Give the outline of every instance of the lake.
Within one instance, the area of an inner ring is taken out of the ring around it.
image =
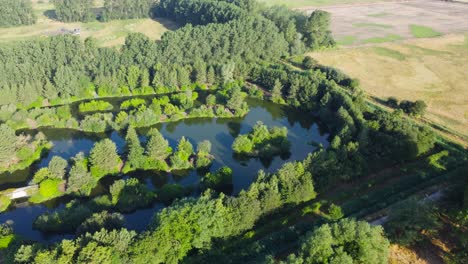
[[[224,165],[234,169],[232,194],[236,194],[245,189],[254,181],[258,171],[274,172],[286,162],[305,159],[307,155],[315,150],[319,144],[328,147],[328,135],[313,116],[305,114],[291,108],[255,99],[247,99],[251,110],[245,117],[233,119],[191,119],[170,123],[165,123],[154,126],[158,128],[174,149],[177,145],[178,140],[184,135],[194,146],[202,140],[209,140],[212,144],[212,154],[215,159],[209,171],[215,171]],[[60,156],[66,159],[70,159],[80,152],[89,153],[95,142],[107,137],[115,142],[121,154],[125,148],[124,134],[115,131],[107,134],[88,134],[73,130],[61,129],[40,129],[55,146],[39,161],[29,169],[11,174],[0,175],[0,190],[26,186],[31,179],[33,173],[37,168],[46,167],[53,156]],[[273,158],[269,160],[261,160],[257,158],[242,160],[234,155],[231,146],[237,136],[249,132],[258,120],[269,126],[288,127],[288,138],[291,143],[290,155]],[[0,214],[0,223],[11,222],[17,234],[21,235],[28,239],[44,242],[52,242],[66,238],[72,238],[73,234],[55,235],[47,235],[32,229],[32,224],[36,217],[46,212],[62,208],[69,199],[65,197],[40,205],[30,205],[26,202],[14,204],[8,211]],[[187,172],[177,173],[165,173],[148,171],[142,172],[135,172],[125,177],[137,177],[148,185],[152,189],[158,188],[168,183],[176,183],[186,186],[195,186],[194,195],[197,195],[197,187],[201,176],[195,169]],[[125,215],[127,228],[139,231],[144,230],[156,211],[165,207],[157,202],[153,207],[139,210]],[[100,191],[107,192],[111,181],[105,180],[99,187]],[[139,134],[145,135],[148,129],[138,129]],[[142,135],[142,142],[147,139]]]

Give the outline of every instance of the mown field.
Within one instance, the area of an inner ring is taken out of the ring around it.
[[[63,23],[53,19],[53,13],[54,5],[48,0],[39,1],[33,0],[33,7],[39,20],[35,25],[7,28],[0,28],[0,42],[4,42],[42,37],[59,34],[62,29],[71,30],[78,29],[82,30],[80,35],[83,39],[91,36],[97,39],[99,45],[104,46],[111,46],[122,45],[128,33],[135,32],[141,32],[153,39],[159,39],[165,31],[177,28],[176,24],[168,20],[161,19],[157,21],[150,19],[136,19],[116,21],[112,21],[104,23],[97,21],[86,23]]]
[[[324,6],[319,9],[324,10],[331,14],[331,30],[339,45],[349,45],[376,44],[407,39],[420,38],[437,37],[446,34],[457,34],[468,32],[468,23],[466,23],[466,15],[468,12],[468,5],[460,3],[439,1],[431,1],[414,0],[410,1],[381,1],[373,3],[354,5],[344,5]],[[316,9],[315,7],[303,8],[307,12],[311,12]]]
[[[320,6],[335,5],[348,4],[367,3],[376,2],[379,0],[259,0],[259,2],[262,2],[268,5],[285,5],[292,8],[301,8],[313,6]]]
[[[353,77],[359,79],[362,87],[371,95],[384,99],[394,96],[401,100],[424,100],[428,105],[428,112],[426,116],[431,121],[439,123],[464,135],[468,135],[468,90],[466,86],[466,74],[468,70],[468,36],[459,34],[434,38],[416,39],[395,43],[388,43],[338,49],[312,53],[313,57],[321,63],[339,68]]]

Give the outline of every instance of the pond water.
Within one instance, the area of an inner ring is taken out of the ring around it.
[[[251,185],[260,169],[273,173],[287,161],[301,160],[316,149],[318,144],[328,147],[328,135],[318,124],[312,115],[307,115],[290,108],[254,99],[247,99],[251,110],[244,118],[232,119],[192,119],[171,123],[160,124],[156,126],[174,149],[179,139],[184,135],[194,145],[203,140],[209,140],[212,144],[212,153],[215,159],[209,171],[214,171],[223,166],[231,167],[234,172],[232,193],[236,194]],[[70,159],[80,152],[89,153],[95,142],[107,137],[115,142],[120,153],[125,148],[124,135],[117,132],[99,135],[93,134],[87,134],[75,131],[62,129],[40,129],[55,146],[35,165],[29,169],[10,175],[0,175],[0,190],[13,187],[21,187],[27,185],[31,178],[32,174],[37,168],[47,166],[53,156],[60,156],[66,159]],[[240,134],[248,133],[258,120],[269,126],[284,126],[288,128],[288,138],[291,143],[290,155],[281,157],[277,156],[270,160],[262,160],[254,158],[246,160],[240,160],[233,154],[231,146],[235,138]],[[0,223],[12,222],[16,233],[30,239],[45,242],[50,242],[72,237],[72,235],[57,235],[49,236],[32,229],[32,224],[36,217],[45,212],[62,208],[68,199],[63,198],[45,204],[30,206],[26,203],[13,205],[9,211],[0,214]],[[200,180],[200,176],[196,169],[188,172],[180,173],[137,172],[132,174],[147,183],[149,187],[153,189],[168,183],[176,183],[186,186],[197,186]],[[164,206],[160,204],[156,204],[151,208],[143,209],[125,215],[127,228],[139,231],[145,229],[155,212]],[[107,192],[109,183],[106,179],[100,188]],[[139,134],[146,134],[147,129],[140,129]],[[142,137],[143,142],[147,138]]]

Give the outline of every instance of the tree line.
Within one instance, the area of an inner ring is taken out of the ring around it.
[[[33,10],[31,0],[0,0],[0,14],[2,14],[0,17],[0,27],[9,27],[34,24],[36,22],[37,18]]]
[[[195,82],[204,83],[227,82],[236,79],[246,79],[250,74],[254,64],[263,61],[275,60],[287,55],[292,51],[290,45],[281,31],[274,22],[257,13],[223,23],[212,23],[206,26],[196,26],[188,25],[176,31],[164,34],[161,41],[155,42],[141,34],[132,34],[127,37],[125,45],[119,50],[111,48],[98,48],[94,39],[88,39],[83,43],[75,36],[57,36],[41,40],[27,41],[13,44],[0,44],[0,52],[4,59],[0,64],[0,90],[4,95],[0,100],[0,104],[20,104],[26,107],[35,102],[41,104],[45,98],[49,101],[72,98],[90,98],[97,92],[104,94],[114,94],[125,87],[132,92],[136,88],[150,86],[155,87],[169,87],[175,90],[179,87]],[[310,21],[309,25],[322,25],[317,29],[311,31],[317,40],[327,30],[328,24],[311,19],[320,15],[314,15],[301,20]],[[235,7],[234,4],[224,3]]]
[[[151,9],[155,2],[155,0],[105,0],[102,10],[98,10],[94,5],[94,0],[53,0],[55,7],[55,15],[58,20],[64,22],[89,22],[98,19],[102,21],[125,19],[146,18],[150,16]]]

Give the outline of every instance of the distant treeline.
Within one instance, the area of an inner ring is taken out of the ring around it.
[[[12,44],[0,44],[0,52],[2,59],[0,66],[0,104],[18,104],[28,106],[34,103],[59,99],[88,98],[91,90],[106,90],[106,94],[117,94],[118,89],[127,87],[131,90],[142,86],[169,87],[176,91],[179,87],[195,82],[203,83],[224,82],[240,79],[248,79],[255,64],[265,61],[273,61],[305,49],[306,45],[310,48],[332,45],[332,41],[318,41],[329,34],[329,15],[318,10],[308,17],[286,9],[279,8],[266,11],[265,16],[255,13],[224,23],[214,23],[204,26],[193,26],[189,24],[179,30],[164,34],[161,40],[156,42],[141,34],[130,34],[121,50],[110,48],[98,48],[94,39],[87,39],[84,43],[78,38],[70,36],[58,36],[40,40],[28,41]],[[280,19],[271,20],[266,17],[282,17],[287,14],[289,23],[293,28],[300,19],[300,24],[311,25],[301,31],[310,33],[303,35],[292,29],[290,34],[287,26],[283,28]],[[236,5],[222,2],[234,10],[239,9]],[[287,38],[290,35],[302,36],[299,39]],[[158,4],[162,5],[170,1],[166,0]],[[196,2],[214,2],[205,0]],[[160,5],[156,10],[162,10]],[[66,4],[65,0],[59,1]]]
[[[292,53],[299,54],[305,52],[305,47],[315,49],[324,46],[334,46],[334,41],[329,30],[330,21],[330,17],[328,13],[319,10],[314,12],[309,16],[297,11],[291,10],[284,6],[275,6],[266,8],[258,6],[257,1],[245,0],[161,0],[155,5],[154,12],[154,16],[160,16],[167,17],[183,24],[203,25],[211,23],[225,23],[229,21],[253,15],[262,16],[273,22],[284,36],[284,38],[289,44]]]
[[[33,11],[31,1],[29,0],[0,0],[0,27],[7,27],[23,25],[30,25],[35,23],[37,18]]]
[[[104,6],[101,12],[95,11],[94,0],[53,0],[55,7],[55,12],[58,20],[65,22],[75,22],[79,21],[84,22],[88,22],[97,19],[104,21],[119,19],[132,19],[149,17],[151,9],[155,2],[155,0],[104,0]]]

